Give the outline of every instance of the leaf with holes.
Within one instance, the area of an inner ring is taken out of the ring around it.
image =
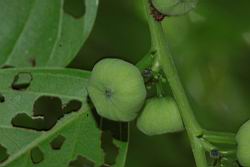
[[[0,70],[0,78],[1,82],[0,87],[0,167],[30,167],[34,166],[51,167],[64,167],[91,166],[124,166],[128,143],[128,124],[109,121],[101,118],[96,114],[95,110],[92,111],[88,105],[86,86],[89,75],[89,72],[70,69],[44,69],[23,68],[19,69],[4,69]]]
[[[17,0],[19,1],[0,0],[0,6],[4,6],[0,12],[0,66],[30,67],[33,66],[66,66],[75,56],[91,32],[97,12],[98,0]]]

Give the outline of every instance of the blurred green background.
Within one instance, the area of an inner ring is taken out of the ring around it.
[[[206,129],[232,132],[236,132],[240,125],[244,122],[249,119],[250,97],[250,77],[249,73],[250,69],[250,9],[249,11],[250,1],[242,0],[237,1],[219,0],[201,0],[196,10],[185,16],[169,18],[165,19],[163,23],[167,38],[178,69],[178,70],[196,116],[201,125]],[[141,0],[100,0],[100,4],[99,11],[94,29],[89,39],[70,66],[71,67],[91,70],[94,64],[100,59],[104,57],[118,57],[131,62],[135,63],[146,54],[150,47],[150,38]],[[195,166],[191,150],[185,133],[170,134],[152,137],[147,137],[137,130],[132,122],[131,131],[131,138],[126,167],[191,167]]]

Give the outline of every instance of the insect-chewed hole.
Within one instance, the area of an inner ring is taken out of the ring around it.
[[[65,0],[64,3],[63,8],[65,13],[66,13],[70,15],[75,18],[81,18],[85,13],[85,1],[83,0]]]
[[[113,138],[114,138],[121,141],[126,142],[128,141],[128,123],[124,122],[120,122],[109,120],[99,116],[95,108],[92,108],[91,111],[92,111],[91,113],[95,120],[96,124],[98,128],[104,131],[110,131],[112,134]]]
[[[56,124],[58,120],[64,116],[63,112],[62,111],[62,103],[60,98],[51,96],[40,96],[35,102],[33,108],[33,115],[36,117],[44,117],[44,130],[49,130]]]
[[[96,164],[92,161],[80,155],[78,155],[76,159],[71,161],[69,164],[69,167],[94,167],[95,165]]]
[[[33,78],[32,77],[31,73],[27,72],[21,72],[19,73],[15,76],[11,86],[13,88],[11,89],[18,90],[26,90],[30,85]]]
[[[66,114],[73,112],[75,112],[79,111],[82,106],[82,102],[78,100],[72,100],[68,102],[64,108],[63,106],[63,113]]]
[[[64,136],[60,135],[59,135],[51,141],[50,145],[53,150],[60,150],[65,141],[66,140]]]
[[[35,102],[33,106],[33,116],[31,117],[25,113],[20,113],[15,116],[12,120],[11,122],[13,126],[17,127],[30,129],[40,131],[44,130],[45,131],[49,130],[57,123],[58,119],[63,118],[62,105],[60,98],[56,97],[48,96],[40,96]]]
[[[37,164],[42,162],[44,159],[44,154],[39,147],[36,147],[32,149],[30,153],[31,159],[33,163],[33,164]]]
[[[105,164],[112,165],[114,165],[119,152],[118,146],[114,145],[113,141],[113,137],[111,132],[109,131],[103,131],[101,137],[101,147],[103,150],[105,154],[104,160],[105,162]]]
[[[8,152],[7,154],[7,149],[3,146],[0,144],[0,163],[1,163],[7,160],[9,156]]]
[[[5,101],[5,96],[4,98],[3,94],[0,93],[0,103],[6,102]]]
[[[25,113],[20,113],[15,116],[12,120],[11,122],[13,126],[17,127],[30,129],[40,131],[47,131],[54,127],[59,119],[61,119],[64,115],[65,114],[70,114],[68,113],[79,111],[80,107],[81,108],[82,104],[80,101],[76,100],[71,100],[62,110],[62,102],[60,98],[59,97],[49,96],[41,96],[34,102],[33,109],[33,115],[32,117],[28,115]]]
[[[31,129],[39,131],[44,130],[44,118],[42,117],[35,118],[31,118],[30,116],[25,113],[20,113],[18,114],[13,118],[11,122],[14,127],[24,128]]]

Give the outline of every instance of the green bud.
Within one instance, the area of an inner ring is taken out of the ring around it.
[[[238,131],[236,136],[236,140],[238,144],[237,152],[237,156],[238,160],[242,166],[246,167],[250,167],[250,120],[243,124]]]
[[[152,3],[155,8],[160,12],[165,15],[170,16],[176,16],[185,14],[194,9],[197,5],[198,4],[198,0],[152,0]]]
[[[146,90],[143,79],[139,70],[133,65],[129,63],[122,60],[108,58],[110,59],[104,59],[100,61],[95,65],[88,83],[88,92],[91,99],[99,115],[108,119],[116,121],[130,121],[136,118],[139,111],[143,105],[146,97]]]
[[[176,132],[180,131],[184,129],[182,120],[176,102],[171,98],[153,98],[148,100],[147,100],[146,104],[141,115],[139,117],[137,121],[137,126],[140,131],[149,136],[162,134],[167,133]]]

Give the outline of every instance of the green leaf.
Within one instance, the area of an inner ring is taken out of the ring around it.
[[[93,26],[97,11],[98,4],[98,0],[22,0],[14,1],[4,0],[0,0],[0,4],[3,8],[0,12],[0,67],[5,65],[18,67],[43,66],[66,66],[74,58],[81,47],[88,37]],[[66,10],[72,4],[79,7],[81,15],[76,16]]]
[[[0,157],[0,166],[9,167],[29,167],[33,166],[52,167],[62,167],[82,165],[99,166],[106,164],[106,166],[124,166],[128,143],[127,124],[116,123],[101,119],[88,105],[86,86],[89,75],[89,72],[69,69],[40,69],[23,68],[19,69],[6,69],[0,70],[0,133]],[[54,121],[54,117],[59,118]],[[49,117],[52,113],[53,117]]]

